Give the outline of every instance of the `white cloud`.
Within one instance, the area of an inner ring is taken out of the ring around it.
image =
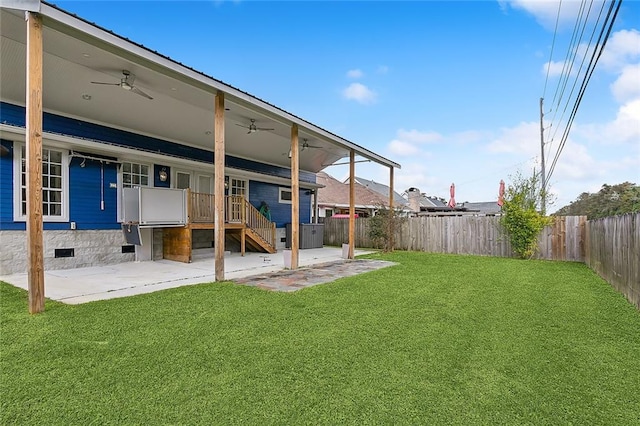
[[[628,65],[622,68],[621,73],[617,80],[611,85],[612,92],[618,102],[623,103],[633,99],[640,98],[640,64]]]
[[[548,30],[554,31],[557,18],[560,27],[575,23],[575,19],[579,12],[581,2],[577,1],[563,1],[560,6],[560,13],[558,17],[558,12],[560,1],[556,0],[543,1],[541,0],[498,0],[499,4],[503,11],[507,11],[509,7],[518,10],[522,10],[534,16],[538,23]],[[596,0],[592,6],[592,10],[598,10],[603,0]]]
[[[411,162],[409,163],[403,163],[403,167],[394,174],[394,184],[396,192],[401,193],[411,187],[418,188],[421,192],[425,192],[431,195],[435,195],[433,188],[442,186],[438,178],[435,177],[428,174],[429,168],[425,167],[424,162]]]
[[[585,146],[575,143],[568,139],[558,159],[553,175],[552,179],[557,181],[574,180],[581,180],[589,178],[596,177],[601,175],[601,168],[596,166],[596,162],[589,154]],[[549,168],[553,159],[552,157],[547,160],[547,173],[549,173]]]
[[[561,61],[559,62],[551,61],[544,64],[542,68],[542,74],[546,76],[548,72],[549,77],[555,77],[561,75],[565,68],[565,62]]]
[[[388,149],[391,153],[395,155],[404,157],[411,156],[418,156],[421,152],[420,148],[416,145],[406,141],[395,139],[389,143]]]
[[[634,29],[618,31],[612,34],[606,45],[599,62],[603,64],[607,69],[615,71],[619,70],[629,64],[640,60],[640,32]]]
[[[348,71],[347,72],[347,76],[348,78],[357,79],[361,78],[365,75],[364,74],[360,69],[353,69]]]
[[[421,145],[429,144],[438,142],[443,139],[442,135],[436,132],[422,132],[415,129],[410,130],[400,129],[397,132],[396,138],[391,141],[388,146],[388,149],[392,154],[405,157],[413,156],[430,157],[431,154],[422,150]]]
[[[536,122],[522,122],[518,125],[511,128],[501,128],[498,137],[491,141],[487,147],[490,152],[499,153],[524,153],[529,156],[540,154],[540,124]]]
[[[636,99],[621,106],[614,121],[608,124],[605,129],[603,137],[608,137],[614,141],[624,143],[630,142],[638,144],[640,140],[640,99]]]
[[[354,100],[362,104],[368,105],[376,102],[377,94],[366,86],[360,83],[353,83],[343,90],[343,95],[346,99],[350,100]]]

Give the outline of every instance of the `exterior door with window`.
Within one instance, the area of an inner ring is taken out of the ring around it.
[[[230,178],[229,181],[229,197],[227,201],[227,221],[232,222],[240,223],[244,220],[243,213],[243,207],[248,191],[247,181],[242,179]]]
[[[207,222],[209,223],[214,221],[214,208],[213,187],[213,178],[209,175],[197,175],[196,184],[196,191],[192,196],[192,200],[191,213],[193,221],[203,222]]]

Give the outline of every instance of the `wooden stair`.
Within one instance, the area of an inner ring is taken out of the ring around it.
[[[247,245],[252,250],[273,254],[277,252],[275,238],[275,223],[266,218],[242,196],[225,196],[225,235],[230,237],[239,242],[241,246],[243,256]],[[192,231],[196,229],[214,229],[214,216],[213,212],[214,198],[213,194],[195,193],[189,191],[189,222],[185,227],[167,228],[163,229],[163,258],[187,263],[192,261]]]
[[[259,234],[252,228],[247,228],[245,232],[246,242],[250,245],[255,249],[259,251],[264,251],[268,253],[272,254],[277,252],[276,248],[268,242]]]

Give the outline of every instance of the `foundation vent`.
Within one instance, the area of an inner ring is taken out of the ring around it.
[[[63,258],[74,257],[74,248],[64,248],[62,249],[55,249],[54,252],[55,258]]]

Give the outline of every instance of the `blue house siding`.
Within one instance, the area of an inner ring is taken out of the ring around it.
[[[263,201],[267,203],[270,209],[271,220],[276,223],[276,227],[280,228],[291,222],[291,204],[279,203],[279,190],[282,186],[273,184],[255,181],[249,181],[249,201],[255,208],[259,209]],[[311,195],[307,194],[307,190],[300,190],[300,196],[299,217],[300,223],[309,223],[311,218]]]
[[[69,174],[69,186],[70,206],[69,219],[77,224],[77,229],[81,230],[96,229],[119,229],[120,225],[117,221],[117,188],[110,188],[110,183],[117,183],[117,166],[113,163],[108,164],[90,160],[85,160],[85,167],[81,167],[82,158],[73,158],[70,165]],[[101,178],[101,165],[103,169],[103,178]],[[104,201],[104,211],[100,201]],[[65,224],[65,229],[69,228],[69,224]]]
[[[13,142],[6,140],[0,139],[0,144],[6,153],[0,156],[0,229],[8,229],[5,225],[9,222],[13,222]]]
[[[77,229],[119,229],[117,218],[117,189],[111,187],[111,183],[117,182],[118,169],[115,163],[102,163],[103,172],[101,176],[101,161],[86,160],[81,168],[82,158],[77,157],[72,159],[69,166],[69,222],[76,222]],[[204,162],[212,163],[214,157],[212,152],[145,136],[44,112],[43,129],[48,132],[103,142],[111,145],[131,148]],[[2,202],[0,209],[0,229],[26,230],[25,222],[13,222],[13,141],[2,140],[0,143],[10,151],[0,158],[0,195]],[[249,201],[258,209],[263,200],[270,206],[271,216],[277,227],[282,227],[291,222],[291,205],[278,202],[280,186],[257,181],[250,181]],[[289,169],[226,155],[225,164],[231,168],[250,171],[278,177],[291,178]],[[0,122],[21,127],[25,126],[25,108],[7,103],[0,103]],[[311,196],[306,194],[306,190],[300,190],[300,223],[309,223],[311,216]],[[153,164],[154,186],[169,186],[170,181],[161,182],[158,178],[158,172],[164,167],[170,177],[170,167],[158,164]],[[69,223],[44,222],[44,230],[66,230],[70,228]],[[300,181],[316,183],[315,173],[300,172]],[[102,210],[101,201],[105,202]]]
[[[213,164],[213,151],[196,148],[100,125],[44,112],[43,117],[43,131],[77,137],[105,143],[111,145],[137,149],[143,151]],[[230,156],[225,156],[225,166],[233,168],[256,172],[289,179],[291,175],[288,168],[281,167]],[[0,123],[23,127],[25,126],[25,108],[0,101]],[[304,182],[316,183],[315,174],[301,171],[299,179]]]

